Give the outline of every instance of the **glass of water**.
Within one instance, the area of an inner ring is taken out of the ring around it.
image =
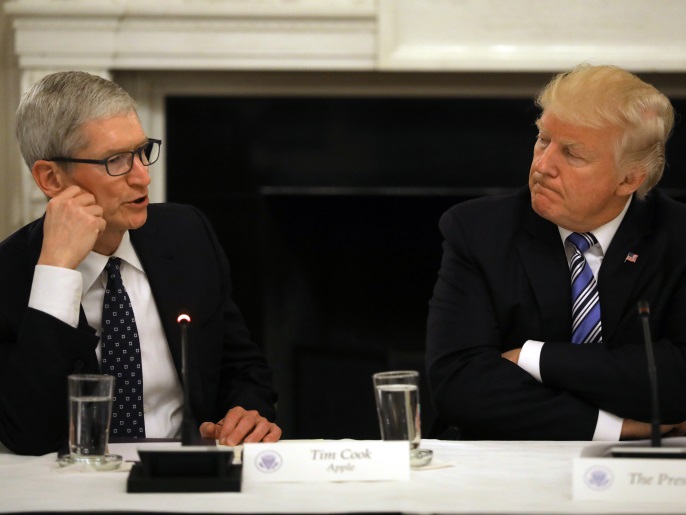
[[[72,462],[84,462],[96,465],[103,464],[106,460],[110,421],[112,410],[112,399],[114,380],[114,376],[104,375],[77,374],[68,376],[69,408],[69,440],[70,458]]]
[[[389,371],[373,374],[373,380],[377,411],[382,439],[389,441],[408,441],[410,449],[410,461],[412,466],[420,466],[428,464],[431,459],[431,451],[423,451],[419,448],[421,439],[419,388],[419,371]]]

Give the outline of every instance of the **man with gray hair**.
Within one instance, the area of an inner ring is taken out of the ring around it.
[[[183,307],[191,316],[188,368],[193,387],[187,396],[200,425],[200,435],[228,444],[279,440],[281,431],[274,421],[276,396],[272,386],[271,371],[258,347],[252,342],[238,309],[232,300],[228,261],[206,217],[196,208],[172,204],[148,204],[149,168],[159,158],[161,141],[147,136],[141,127],[132,98],[116,83],[82,72],[59,72],[43,78],[24,95],[17,112],[16,131],[21,151],[36,183],[49,200],[44,216],[16,232],[0,244],[0,292],[0,382],[0,442],[18,454],[42,454],[56,450],[67,440],[67,376],[73,373],[114,374],[115,384],[111,438],[172,438],[180,436],[184,399],[181,382],[181,341],[176,318]]]
[[[650,437],[651,396],[638,302],[647,300],[652,310],[651,322],[665,434],[683,434],[686,424],[686,289],[686,206],[653,189],[665,167],[665,146],[675,121],[672,105],[662,93],[633,74],[615,67],[583,65],[556,76],[540,93],[536,101],[541,109],[527,188],[510,195],[478,199],[455,206],[443,215],[439,225],[445,240],[442,264],[430,304],[427,334],[427,367],[433,398],[442,422],[459,429],[464,439],[611,440]]]

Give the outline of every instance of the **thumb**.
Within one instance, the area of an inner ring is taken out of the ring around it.
[[[200,425],[199,430],[202,438],[215,438],[216,425],[211,422],[205,422]]]

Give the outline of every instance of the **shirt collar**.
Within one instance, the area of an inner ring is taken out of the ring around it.
[[[616,233],[627,211],[632,200],[633,196],[630,196],[620,214],[616,218],[605,224],[591,231],[598,241],[598,245],[593,247],[599,246],[602,255],[604,255]],[[567,237],[574,232],[558,226],[558,229],[564,246]]]
[[[93,285],[98,278],[102,277],[102,273],[108,260],[112,256],[107,256],[91,251],[82,262],[78,265],[77,269],[82,275],[83,292],[87,292]],[[121,259],[138,270],[143,271],[142,265],[131,243],[129,232],[126,231],[119,246],[112,255]]]

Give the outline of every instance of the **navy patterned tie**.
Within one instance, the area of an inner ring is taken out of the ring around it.
[[[121,258],[110,257],[105,269],[108,275],[103,305],[102,326],[102,373],[115,376],[112,418],[110,430],[111,437],[145,438],[145,431],[143,404],[143,378],[139,338],[134,315],[129,298],[123,283],[120,271]]]
[[[598,243],[593,233],[573,233],[568,236],[567,241],[572,244],[574,251],[569,264],[571,273],[572,295],[572,343],[602,343],[601,312],[596,280],[590,268],[583,255],[589,248]]]

